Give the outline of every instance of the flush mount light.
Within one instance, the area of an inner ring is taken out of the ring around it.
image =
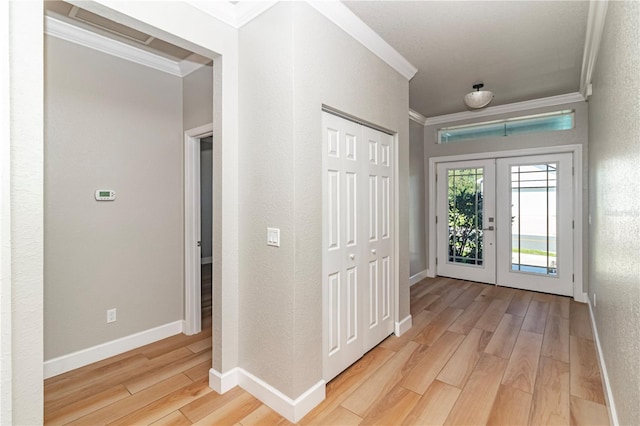
[[[485,85],[483,83],[479,83],[472,86],[475,90],[465,95],[463,99],[465,104],[470,108],[475,109],[483,108],[490,103],[494,96],[493,92],[489,91],[483,91],[479,90]]]

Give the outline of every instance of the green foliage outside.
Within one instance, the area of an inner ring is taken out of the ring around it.
[[[482,169],[449,170],[448,182],[449,212],[449,259],[458,263],[476,264],[476,259],[482,260],[482,249],[483,197],[481,189]]]

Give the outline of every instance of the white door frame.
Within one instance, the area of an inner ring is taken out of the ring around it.
[[[184,259],[185,307],[185,334],[190,335],[201,332],[201,247],[197,246],[201,238],[200,184],[200,139],[213,135],[213,122],[199,127],[187,130],[184,139]]]
[[[435,277],[436,269],[436,244],[437,226],[435,221],[436,211],[436,167],[438,163],[495,158],[503,158],[562,153],[572,153],[574,158],[573,165],[574,169],[573,176],[573,198],[574,230],[573,237],[574,275],[573,294],[574,300],[581,302],[587,302],[587,295],[583,291],[583,223],[582,166],[583,162],[582,151],[582,145],[578,144],[569,145],[489,152],[429,158],[429,192],[428,229],[429,227],[428,242],[429,249],[428,258],[428,277]]]

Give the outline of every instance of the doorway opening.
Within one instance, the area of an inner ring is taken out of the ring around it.
[[[212,320],[212,289],[213,241],[213,144],[212,135],[199,139],[200,145],[200,203],[201,233],[200,237],[201,245],[201,288],[201,324],[202,328],[207,328],[211,326]]]
[[[212,123],[186,131],[184,144],[185,154],[184,174],[185,216],[185,334],[189,335],[201,332],[202,328],[210,326],[212,321],[212,284],[214,272],[213,215],[213,165],[214,159],[213,126]]]

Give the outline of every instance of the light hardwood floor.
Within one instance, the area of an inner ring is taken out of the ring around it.
[[[419,424],[430,425],[523,424],[602,425],[609,424],[587,307],[568,298],[443,278],[424,280],[411,288],[412,329],[399,338],[391,336],[327,385],[327,398],[299,423],[303,425],[346,425],[369,424],[402,425]],[[220,396],[208,387],[208,370],[211,364],[211,328],[195,336],[178,335],[45,381],[45,424],[191,425],[264,425],[289,424],[286,420],[241,389],[235,388]]]

